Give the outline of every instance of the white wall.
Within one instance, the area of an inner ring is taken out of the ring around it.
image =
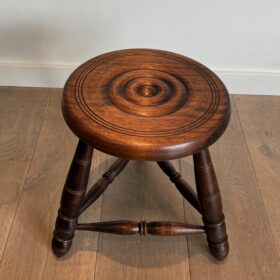
[[[280,94],[280,0],[214,0],[210,1],[204,0],[117,0],[26,0],[22,1],[8,0],[0,0],[0,85],[42,86],[53,86],[62,87],[69,73],[79,64],[92,57],[104,52],[117,49],[141,47],[165,49],[183,54],[193,58],[201,62],[217,72],[225,82],[231,92],[238,93],[245,93]]]

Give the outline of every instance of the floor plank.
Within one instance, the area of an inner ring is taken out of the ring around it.
[[[19,89],[15,87],[5,87],[6,89],[1,88],[0,93],[0,133],[14,133],[19,134],[25,136],[32,134],[39,134],[43,123],[46,109],[51,93],[51,89],[47,88],[21,88]]]
[[[208,252],[206,240],[200,235],[188,237],[189,244],[190,266],[191,279],[273,279],[279,279],[280,269],[277,253],[265,211],[262,199],[258,190],[257,184],[248,153],[243,137],[238,117],[233,102],[232,107],[232,116],[230,124],[226,132],[220,140],[211,147],[210,150],[215,167],[221,190],[223,199],[230,245],[230,252],[228,258],[222,263],[215,262]],[[183,175],[187,178],[194,184],[193,173],[193,166],[190,158],[181,160],[181,167]],[[192,223],[198,223],[201,219],[193,210],[186,206],[186,216],[188,221]]]
[[[230,255],[226,261],[218,264],[208,253],[204,235],[191,236],[187,240],[183,237],[129,236],[120,236],[83,232],[77,232],[73,247],[67,256],[59,260],[51,253],[50,244],[55,218],[63,185],[77,141],[63,120],[60,107],[61,89],[0,87],[0,188],[2,195],[0,199],[0,220],[4,222],[0,230],[0,279],[172,279],[279,279],[280,269],[278,253],[280,240],[278,176],[280,164],[279,141],[280,97],[235,96],[235,100],[238,107],[239,119],[234,104],[231,123],[225,135],[216,143],[210,149],[222,192],[230,242]],[[201,218],[182,199],[176,189],[155,163],[132,161],[101,198],[83,214],[81,220],[87,222],[103,220],[125,219],[142,220],[164,220],[185,221],[197,224],[201,224]],[[90,183],[98,179],[108,167],[107,156],[95,150]],[[192,160],[188,157],[174,163],[188,181],[194,183]]]
[[[0,260],[3,252],[19,199],[32,156],[40,133],[51,93],[51,89],[32,88],[0,87],[0,179],[0,189],[2,194],[0,197],[0,218],[1,222],[0,235]],[[27,118],[28,105],[31,112]]]
[[[95,280],[116,279],[189,279],[189,274],[187,244],[185,237],[168,237],[144,236],[132,235],[134,236],[121,236],[101,234],[99,240]],[[183,199],[169,180],[158,167],[156,163],[131,161],[123,172],[113,183],[105,193],[103,198],[102,215],[102,221],[125,219],[139,221],[167,220],[184,222]],[[178,161],[175,161],[176,165],[178,169]]]
[[[59,260],[55,258],[50,249],[51,238],[60,197],[65,178],[72,158],[77,140],[69,130],[63,121],[59,104],[51,102],[47,112],[46,119],[43,126],[23,191],[3,256],[0,268],[0,279],[94,279],[94,269],[97,241],[97,236],[84,232],[78,232],[72,249],[68,256]],[[94,171],[90,178],[90,182],[94,181],[105,171],[106,160],[107,156],[95,151],[92,169]],[[83,220],[100,219],[101,199],[81,218]],[[52,99],[58,98],[53,96]]]
[[[239,116],[252,162],[260,189],[263,198],[273,234],[278,249],[278,253],[280,257],[280,203],[280,176],[280,128],[279,124],[280,118],[280,98],[277,96],[240,96],[236,95],[235,100]]]
[[[0,188],[1,192],[0,201],[0,219],[1,223],[0,232],[0,259],[1,259],[6,242],[9,232],[14,216],[17,204],[23,185],[28,168],[28,163],[24,161],[6,161],[5,164],[0,164]]]

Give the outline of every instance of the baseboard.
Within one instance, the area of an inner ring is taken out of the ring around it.
[[[64,84],[67,78],[70,74],[78,65],[33,64],[21,63],[0,63],[0,85],[5,86],[20,86],[43,87],[63,87]],[[232,70],[228,69],[213,69],[216,74],[223,80],[230,93],[266,95],[280,95],[280,70],[273,71],[259,70],[240,70],[236,69]]]
[[[259,70],[224,70],[214,69],[214,72],[222,79],[224,83],[227,87],[230,93],[241,94],[269,95],[280,95],[280,71],[278,70],[273,71]]]
[[[63,87],[66,80],[71,73],[77,66],[75,65],[67,65],[45,64],[38,64],[16,63],[0,63],[0,85],[5,86],[17,86],[40,87]]]

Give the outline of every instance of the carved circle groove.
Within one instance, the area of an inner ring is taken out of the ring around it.
[[[125,72],[120,73],[109,81],[107,91],[103,92],[104,99],[109,98],[110,102],[119,109],[127,113],[138,116],[158,117],[167,115],[177,111],[187,103],[188,95],[188,90],[186,85],[177,77],[168,73],[154,69],[131,69]],[[207,122],[215,113],[219,105],[220,96],[218,87],[209,73],[194,62],[179,57],[175,57],[164,52],[157,52],[159,57],[170,59],[182,64],[194,70],[208,85],[211,92],[211,99],[208,101],[207,108],[199,118],[175,128],[149,131],[137,130],[137,127],[123,127],[118,124],[113,124],[94,112],[94,108],[89,105],[85,97],[85,93],[83,89],[87,77],[100,66],[115,59],[125,57],[122,53],[115,53],[102,59],[97,60],[87,66],[76,79],[75,84],[75,98],[77,103],[80,108],[91,120],[108,129],[116,132],[134,136],[141,136],[150,137],[178,135],[197,128]],[[147,77],[147,70],[151,71],[152,75]],[[162,110],[155,110],[158,106],[163,106]],[[125,56],[133,56],[134,54],[127,53]],[[141,75],[141,71],[145,71],[145,76]],[[138,75],[134,75],[137,71]]]
[[[107,94],[110,100],[117,108],[130,114],[149,117],[162,116],[174,112],[186,104],[187,96],[187,88],[179,79],[167,73],[161,71],[150,69],[133,69],[119,74],[110,81]]]

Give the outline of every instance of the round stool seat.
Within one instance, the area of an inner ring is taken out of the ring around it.
[[[74,71],[65,84],[62,105],[63,115],[70,129],[81,139],[95,148],[104,152],[121,158],[143,160],[153,160],[158,161],[178,158],[196,153],[215,142],[221,135],[227,126],[230,116],[230,104],[228,92],[219,78],[211,71],[199,63],[184,56],[164,51],[145,49],[132,49],[112,52],[96,57],[84,63]]]

